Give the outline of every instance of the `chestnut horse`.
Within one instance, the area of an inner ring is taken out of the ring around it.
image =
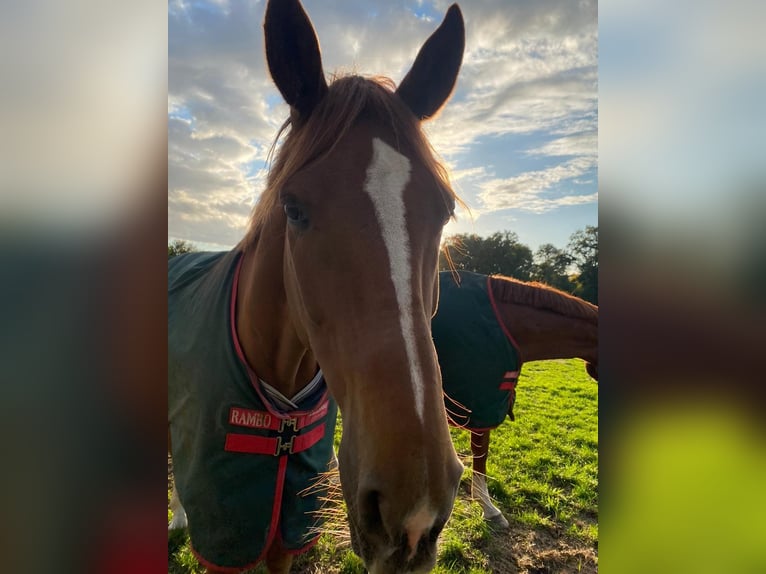
[[[490,431],[501,424],[507,414],[513,420],[513,401],[515,397],[515,385],[523,361],[568,358],[585,359],[587,372],[598,381],[598,306],[543,284],[523,282],[503,276],[486,276],[462,271],[440,273],[441,295],[438,312],[433,322],[433,333],[442,371],[446,406],[451,415],[451,424],[471,430],[471,446],[473,457],[471,492],[482,506],[486,520],[498,527],[508,527],[508,522],[491,500],[486,486],[486,465],[490,441]]]
[[[463,467],[450,440],[438,362],[429,327],[438,300],[438,251],[443,226],[454,213],[456,197],[421,128],[421,122],[435,115],[451,95],[462,60],[465,28],[458,5],[451,5],[441,25],[424,44],[398,89],[388,80],[348,76],[326,83],[316,34],[298,0],[269,0],[264,23],[266,54],[271,75],[291,113],[279,134],[285,134],[244,239],[230,253],[181,255],[169,261],[169,394],[171,447],[178,498],[171,505],[180,517],[186,509],[192,546],[201,562],[211,571],[237,572],[264,560],[270,573],[288,573],[293,556],[313,542],[301,522],[312,509],[312,499],[294,483],[298,477],[315,479],[331,458],[335,400],[342,414],[343,433],[339,453],[340,477],[354,548],[372,574],[429,571],[435,563],[436,541],[451,512]]]

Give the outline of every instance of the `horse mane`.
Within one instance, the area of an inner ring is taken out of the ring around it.
[[[565,292],[542,283],[536,282],[526,282],[500,275],[492,275],[490,283],[495,300],[504,303],[525,305],[541,309],[545,309],[564,316],[581,319],[594,323],[598,323],[598,306]]]
[[[240,245],[245,246],[252,245],[256,242],[265,223],[279,201],[279,192],[287,180],[307,165],[321,159],[331,152],[346,133],[357,124],[366,120],[380,122],[394,134],[396,147],[407,149],[414,160],[423,164],[433,176],[436,185],[441,190],[448,213],[454,217],[454,203],[463,204],[450,185],[447,171],[435,157],[435,152],[423,133],[419,121],[395,93],[395,83],[387,78],[350,75],[334,78],[326,94],[305,122],[296,126],[291,118],[287,119],[280,129],[272,145],[269,156],[273,155],[279,141],[283,140],[269,171],[266,187],[252,211],[248,230]]]

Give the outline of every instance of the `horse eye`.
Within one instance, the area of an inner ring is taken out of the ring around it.
[[[304,230],[308,225],[308,220],[306,215],[302,208],[294,203],[284,203],[284,212],[290,224],[298,227]]]

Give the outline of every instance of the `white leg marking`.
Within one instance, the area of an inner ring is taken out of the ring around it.
[[[488,490],[486,482],[486,477],[473,471],[472,476],[472,484],[471,491],[474,498],[478,500],[484,512],[485,519],[488,520],[494,519],[497,517],[502,517],[502,521],[505,521],[500,510],[492,503]]]
[[[406,220],[403,192],[410,178],[411,165],[409,160],[378,138],[372,138],[373,151],[372,160],[368,168],[364,188],[372,200],[381,229],[383,238],[389,258],[393,283],[400,312],[400,322],[409,364],[410,376],[413,382],[416,411],[423,422],[424,394],[424,387],[417,349],[412,314],[412,293],[410,243]]]
[[[182,506],[174,484],[171,499],[169,505],[173,513],[172,519],[168,527],[168,530],[180,529],[188,527],[188,520],[185,511]]]

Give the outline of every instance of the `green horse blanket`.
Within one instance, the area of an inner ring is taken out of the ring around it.
[[[499,317],[487,276],[463,271],[457,273],[458,283],[451,272],[440,272],[440,295],[438,309],[432,321],[432,333],[440,364],[447,411],[454,425],[477,431],[491,429],[500,425],[508,413],[512,418],[512,409],[515,398],[515,389],[522,363],[518,347]]]
[[[239,572],[258,563],[276,536],[286,549],[298,553],[316,541],[318,521],[314,512],[320,509],[322,490],[315,485],[331,459],[337,407],[329,395],[323,378],[315,390],[299,400],[296,410],[285,411],[267,396],[263,384],[249,367],[240,348],[235,327],[236,290],[241,253],[234,251],[226,253],[190,253],[169,260],[168,307],[168,400],[174,474],[177,492],[188,516],[192,548],[203,565],[225,571]]]

